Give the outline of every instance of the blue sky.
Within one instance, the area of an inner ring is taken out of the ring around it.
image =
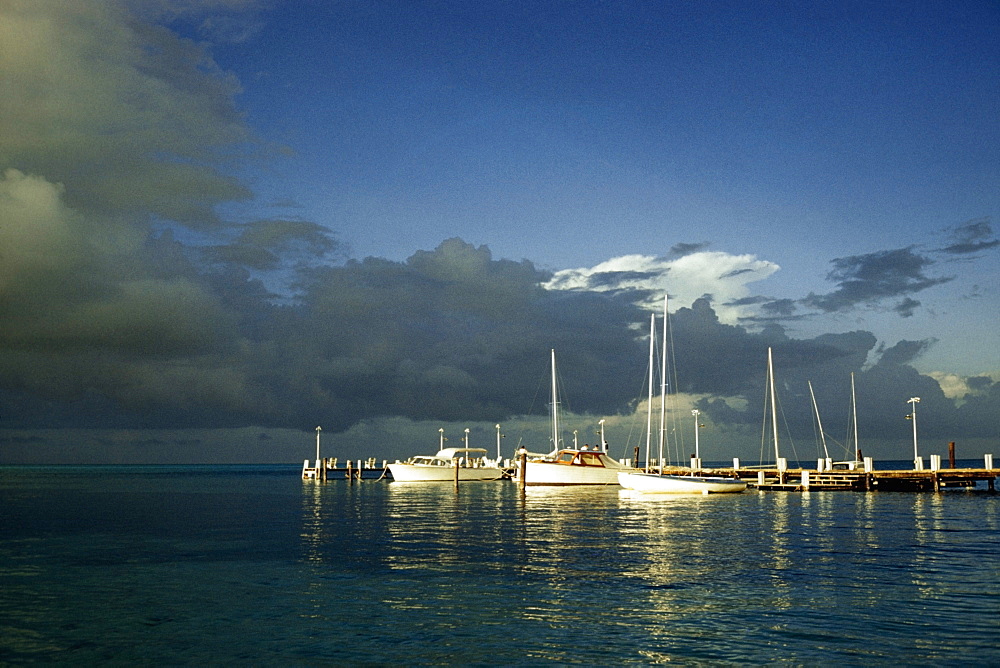
[[[218,49],[218,59],[245,83],[239,99],[261,135],[292,148],[295,155],[259,179],[265,199],[296,206],[275,210],[327,224],[355,255],[402,259],[455,235],[498,255],[556,270],[589,267],[619,255],[665,255],[675,244],[696,244],[735,255],[750,254],[781,266],[771,280],[751,286],[754,293],[791,300],[832,291],[830,262],[839,258],[912,247],[928,251],[953,243],[948,232],[994,215],[997,208],[997,8],[990,3],[771,3],[766,8],[738,3],[585,2],[488,4],[429,3],[298,3],[254,13],[246,39]],[[957,319],[982,349],[990,345],[979,325],[981,305],[965,310],[955,306],[970,294],[996,291],[996,254],[959,266],[940,261],[933,272],[960,279],[921,296],[928,307],[905,320],[881,317],[880,304],[854,317],[858,326],[883,328],[889,341],[917,328],[922,338]],[[997,370],[1000,359],[968,360],[959,328],[951,328],[928,356],[926,371],[952,366],[966,374]],[[795,324],[803,334],[851,325],[843,319]]]
[[[252,458],[285,457],[282,448],[321,421],[330,438],[351,442],[437,431],[437,424],[531,422],[530,380],[555,346],[565,355],[569,384],[588,385],[577,404],[580,415],[631,415],[642,381],[641,324],[667,291],[690,359],[685,403],[703,408],[721,443],[745,448],[764,350],[775,345],[796,398],[808,377],[828,376],[828,404],[842,407],[849,372],[866,374],[870,430],[888,457],[905,449],[907,432],[895,423],[909,395],[924,393],[930,434],[987,449],[1000,431],[1000,240],[995,230],[1000,201],[1000,41],[1000,10],[994,2],[487,2],[58,1],[12,2],[0,9],[0,86],[0,315],[6,324],[0,342],[0,460],[24,461],[39,453],[67,453],[79,460],[241,460],[240,445],[211,446],[227,430],[260,430]],[[603,393],[587,378],[601,372]]]

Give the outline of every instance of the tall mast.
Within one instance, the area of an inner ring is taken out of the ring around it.
[[[559,433],[558,416],[558,404],[556,374],[556,365],[555,350],[551,349],[551,370],[552,374],[551,383],[551,389],[552,395],[551,399],[552,405],[552,432],[553,448],[555,452],[559,449],[559,442],[558,437]]]
[[[826,458],[829,458],[829,455],[825,439],[825,435],[820,416],[811,381],[807,381],[817,422],[818,427],[824,452]]]
[[[768,351],[768,378],[771,403],[772,421],[773,437],[776,461],[780,458],[778,435],[777,415],[775,393],[775,381],[773,367],[772,350],[769,346]]]
[[[646,469],[649,469],[652,433],[652,404],[654,380],[655,373],[654,368],[655,332],[655,314],[651,314],[650,336],[649,359],[649,375],[647,423],[646,456]]]
[[[665,295],[664,302],[663,329],[663,334],[661,348],[661,390],[660,399],[661,403],[660,412],[659,455],[659,467],[660,473],[662,476],[663,468],[664,446],[666,438],[666,428],[665,413],[667,378],[666,372],[667,368],[667,295]]]
[[[855,373],[851,371],[852,406],[852,420],[854,443],[854,452],[853,457],[855,460],[859,459],[858,454],[860,447],[858,439],[858,431],[856,411],[855,380],[854,382]]]

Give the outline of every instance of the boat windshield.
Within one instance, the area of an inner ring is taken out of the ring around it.
[[[564,451],[559,453],[556,459],[557,463],[570,465],[583,466],[592,466],[605,467],[599,452],[586,452]]]
[[[430,456],[414,456],[407,463],[415,465],[430,466],[449,466],[448,462],[438,458]]]

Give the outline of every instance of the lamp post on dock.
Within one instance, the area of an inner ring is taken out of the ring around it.
[[[693,409],[692,414],[694,417],[695,439],[695,458],[700,459],[699,440],[699,419],[700,411],[697,409]]]
[[[922,461],[920,461],[918,453],[917,428],[916,409],[916,404],[920,402],[920,397],[911,397],[908,401],[911,405],[911,413],[909,417],[912,421],[914,453],[914,465],[916,471],[922,469]]]
[[[502,436],[501,431],[501,426],[499,423],[495,425],[497,437],[497,459],[498,467],[501,460],[501,449],[500,444]]]
[[[598,424],[600,428],[600,449],[602,452],[606,452],[606,446],[604,426],[605,424],[605,419],[601,419]]]
[[[467,428],[464,431],[465,435],[464,437],[465,447],[468,448],[469,446],[469,438],[470,430],[471,429]]]
[[[315,429],[316,433],[316,458],[317,466],[319,466],[320,454],[320,437],[321,427],[317,426]]]
[[[444,448],[445,437],[444,436],[444,430],[443,428],[439,428],[439,450],[443,450]]]

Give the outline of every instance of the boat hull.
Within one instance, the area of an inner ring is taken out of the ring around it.
[[[399,463],[387,465],[394,482],[451,482],[455,480],[456,468],[447,466],[433,466]],[[487,481],[500,480],[504,477],[501,469],[493,467],[481,467],[473,468],[460,467],[457,469],[459,482],[472,481]]]
[[[525,482],[526,486],[551,485],[619,485],[618,473],[621,469],[616,469],[601,467],[566,465],[544,461],[532,462],[526,462]]]
[[[702,494],[737,493],[744,491],[748,484],[740,479],[700,476],[660,475],[653,473],[631,472],[620,472],[618,476],[619,485],[627,489],[647,493]]]

